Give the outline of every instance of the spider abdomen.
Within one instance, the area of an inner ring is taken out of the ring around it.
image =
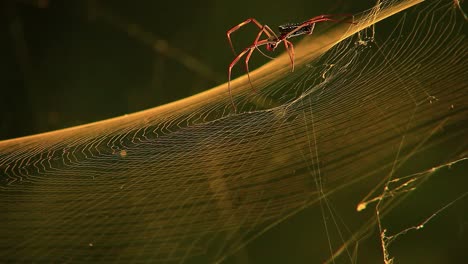
[[[310,34],[313,29],[313,26],[314,24],[304,26],[303,23],[289,23],[287,24],[281,25],[278,27],[280,35],[286,35],[293,31],[303,25],[303,27],[298,30],[291,34],[286,38],[289,38],[295,37],[297,36],[306,34]]]

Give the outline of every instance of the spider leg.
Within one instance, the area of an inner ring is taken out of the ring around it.
[[[306,34],[311,35],[312,34],[315,27],[315,23],[314,22],[311,26],[311,27],[308,33]]]
[[[246,58],[246,66],[248,71],[248,62],[252,53],[256,48],[258,46],[266,45],[269,41],[267,39],[258,41],[258,36],[255,42],[255,43],[248,47],[243,50],[240,54],[236,56],[229,66],[228,69],[228,86],[229,94],[231,99],[231,103],[235,111],[237,111],[237,109],[234,103],[232,95],[231,85],[230,85],[232,73],[232,69],[242,57],[246,54],[248,54]],[[250,82],[250,77],[248,74],[248,76]]]
[[[293,44],[289,41],[285,39],[283,40],[284,44],[290,58],[292,67],[292,73],[294,70],[294,60],[295,54]]]
[[[252,47],[249,47],[245,49],[245,50],[235,57],[235,58],[231,63],[228,68],[228,88],[231,101],[231,103],[235,111],[237,109],[234,103],[232,93],[230,82],[231,82],[232,69],[237,63],[245,54],[253,49]]]
[[[257,47],[259,46],[254,47],[265,57],[269,59],[273,59],[272,60],[276,58],[270,56],[266,54]]]
[[[268,37],[268,40],[275,41],[279,40],[276,34],[268,25],[264,25],[263,27]],[[270,59],[274,59],[273,57],[269,56],[259,49],[257,45],[255,48],[265,57]],[[267,31],[268,31],[273,35],[268,35]]]
[[[252,22],[253,23],[262,31],[264,26],[258,22],[255,18],[250,18],[235,26],[227,31],[227,38],[231,47],[232,51],[233,51],[234,55],[237,55],[233,46],[230,36],[230,34],[236,31],[243,26],[247,24]],[[265,35],[266,33],[268,37],[271,37],[271,34],[272,30],[270,28],[270,32],[266,31],[265,30]]]
[[[265,25],[265,27],[270,33],[274,38],[274,40],[278,40],[279,39],[275,32],[267,25]],[[270,38],[271,38],[271,36],[267,36]]]
[[[254,87],[251,81],[249,70],[249,66],[248,63],[250,58],[252,54],[255,49],[251,49],[247,54],[245,60],[245,66],[248,78],[248,80],[252,89],[255,91],[253,92],[257,92],[257,91]]]
[[[317,16],[310,19],[304,22],[296,28],[293,30],[282,36],[282,38],[286,39],[298,31],[308,26],[312,26],[311,30],[307,33],[311,35],[314,28],[316,23],[324,22],[328,21],[337,22],[342,22],[352,24],[357,24],[354,22],[344,21],[332,18],[333,17],[348,17],[352,15],[320,15],[322,16]]]
[[[268,34],[266,30],[267,30],[267,27],[271,32],[271,29],[266,25],[264,25],[261,30],[257,35],[255,41],[254,39],[253,46],[256,48],[254,49],[252,48],[247,54],[245,60],[245,66],[248,78],[250,85],[254,91],[255,92],[257,92],[253,85],[251,81],[249,69],[249,65],[248,65],[250,58],[253,53],[253,52],[255,49],[267,57],[273,59],[273,58],[263,53],[258,47],[259,40],[262,35],[262,33]],[[263,40],[262,41],[262,42],[267,41],[269,40],[267,39]]]

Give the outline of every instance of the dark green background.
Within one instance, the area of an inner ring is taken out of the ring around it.
[[[18,1],[8,0],[2,2],[3,21],[2,26],[0,82],[1,86],[0,109],[0,140],[33,134],[100,120],[150,108],[203,91],[227,80],[227,67],[233,58],[225,34],[228,29],[251,16],[275,29],[279,25],[290,22],[299,22],[320,14],[353,13],[366,9],[372,1],[359,1],[358,5],[352,1],[306,1],[282,2],[241,0],[237,1],[109,1],[94,0],[84,1],[40,1],[26,0]],[[203,76],[184,66],[180,62],[155,51],[140,39],[128,35],[124,28],[113,25],[101,17],[104,9],[113,14],[124,27],[134,25],[160,39],[167,41],[170,46],[198,59],[216,74],[211,77]],[[233,35],[234,42],[239,49],[251,43],[256,33],[255,26],[249,26]],[[252,69],[268,60],[255,54],[250,61]],[[234,76],[243,74],[242,69],[235,69]],[[41,7],[38,3],[45,2]]]

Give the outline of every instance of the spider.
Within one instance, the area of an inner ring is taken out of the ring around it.
[[[285,48],[288,53],[291,63],[292,71],[294,71],[294,48],[292,43],[287,39],[303,35],[311,35],[314,29],[316,23],[328,21],[337,22],[342,22],[339,20],[332,17],[348,17],[352,15],[321,15],[312,18],[301,23],[292,23],[279,26],[279,33],[277,34],[267,25],[263,25],[254,18],[250,18],[235,26],[227,31],[227,38],[233,52],[236,56],[229,66],[228,69],[228,88],[233,108],[237,109],[233,101],[231,86],[230,87],[232,69],[245,54],[245,66],[249,82],[252,88],[254,89],[250,78],[248,62],[254,50],[256,49],[263,55],[271,59],[274,59],[267,55],[258,48],[265,45],[268,51],[274,51],[282,41],[284,44]],[[260,29],[253,43],[242,51],[241,53],[237,55],[233,46],[231,39],[230,34],[236,31],[243,26],[248,24],[253,23]],[[261,39],[262,34],[266,34],[267,38]],[[354,24],[354,22],[345,22]]]

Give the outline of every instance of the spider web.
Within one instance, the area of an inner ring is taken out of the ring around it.
[[[406,222],[395,224],[389,220],[421,190],[448,168],[467,164],[467,64],[466,23],[461,6],[452,1],[428,1],[403,11],[419,1],[387,1],[357,17],[355,26],[339,24],[320,35],[309,37],[296,47],[296,71],[290,73],[286,54],[250,74],[257,93],[252,93],[245,76],[232,82],[237,113],[231,109],[225,85],[186,99],[153,109],[96,123],[33,136],[0,142],[0,237],[0,258],[4,261],[35,261],[78,262],[88,261],[137,262],[248,262],[257,241],[268,238],[268,233],[306,212],[312,215],[307,221],[314,230],[314,245],[307,245],[311,262],[351,263],[376,261],[393,262],[392,247],[408,233],[428,225],[452,207],[465,202],[466,188],[461,177],[449,181],[451,194],[442,197],[422,215],[416,214]],[[379,28],[393,28],[388,35],[380,34]],[[394,13],[398,14],[373,26],[378,21]]]

